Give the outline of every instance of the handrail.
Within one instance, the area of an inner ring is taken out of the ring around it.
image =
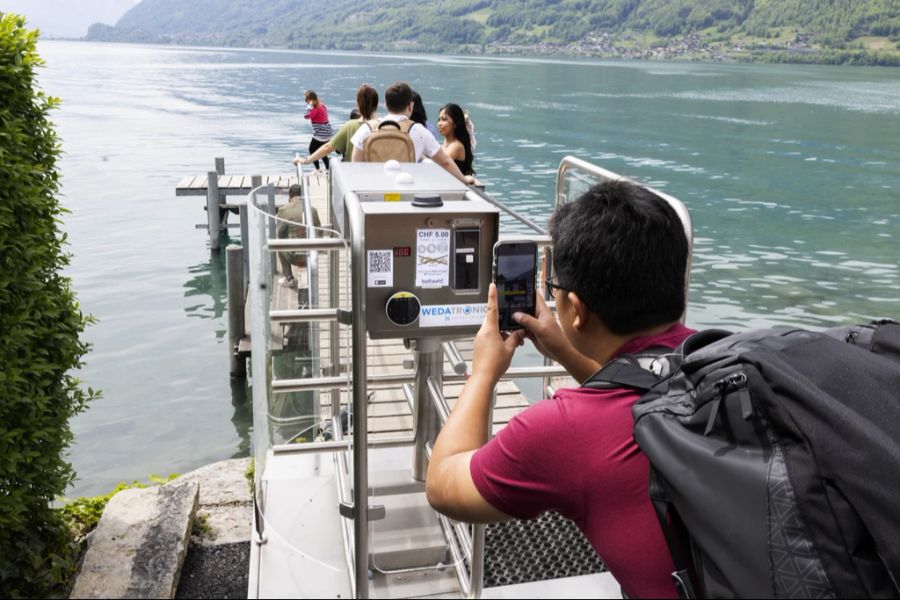
[[[345,205],[348,210],[349,229],[354,233],[351,246],[352,353],[352,379],[354,383],[352,391],[353,427],[353,486],[354,576],[356,598],[369,599],[368,565],[369,557],[368,479],[367,414],[367,344],[365,295],[366,291],[365,235],[359,197],[352,192],[345,195]]]
[[[274,324],[287,324],[309,322],[328,322],[338,320],[338,308],[315,308],[313,309],[277,310],[270,311],[269,316],[270,322]]]
[[[539,225],[526,216],[500,202],[482,190],[475,187],[470,186],[470,191],[466,192],[466,196],[472,194],[484,200],[505,212],[529,227],[536,232],[545,236],[550,234],[547,229]]]
[[[557,171],[556,194],[556,207],[559,208],[565,201],[563,186],[566,173],[573,168],[602,179],[617,181],[628,181],[641,186],[655,194],[668,203],[678,216],[683,226],[688,246],[688,253],[685,277],[685,298],[687,298],[690,280],[693,248],[693,230],[691,217],[684,204],[679,200],[670,195],[598,166],[572,156],[565,156],[561,161]],[[682,320],[686,318],[686,310]]]
[[[319,389],[330,389],[339,388],[347,384],[347,377],[329,376],[325,377],[272,380],[271,385],[272,393],[281,393],[298,392]],[[535,367],[512,367],[501,377],[500,381],[507,381],[528,378],[563,377],[570,375],[562,366],[537,366]],[[400,385],[415,382],[415,374],[408,372],[381,374],[369,376],[366,380],[368,385]],[[458,383],[466,381],[467,376],[444,372],[443,379],[445,383]]]
[[[306,251],[312,249],[326,251],[335,251],[344,250],[346,246],[345,242],[342,238],[332,237],[326,238],[307,239],[301,238],[291,238],[271,239],[267,241],[268,252],[297,251]]]
[[[514,240],[517,242],[534,242],[539,250],[545,248],[552,247],[553,243],[552,238],[548,235],[529,235],[513,234],[508,236],[499,236],[499,241]]]

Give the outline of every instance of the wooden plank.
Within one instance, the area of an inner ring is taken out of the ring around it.
[[[183,177],[176,186],[176,190],[181,189],[185,189],[189,188],[194,179],[193,175],[187,177]]]
[[[208,184],[208,175],[202,175],[200,176],[196,176],[190,186],[190,189],[195,190],[203,189],[205,190]]]

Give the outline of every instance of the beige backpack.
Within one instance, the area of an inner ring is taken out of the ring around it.
[[[392,159],[401,162],[416,162],[414,143],[409,135],[409,131],[415,122],[409,119],[400,122],[385,120],[380,122],[374,121],[366,122],[372,131],[363,143],[364,162],[385,162]]]

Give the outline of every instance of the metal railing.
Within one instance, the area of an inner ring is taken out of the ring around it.
[[[564,189],[567,174],[571,171],[579,171],[594,177],[600,181],[628,181],[642,186],[655,194],[665,201],[675,211],[683,226],[688,246],[688,255],[686,263],[685,282],[685,298],[687,298],[690,280],[693,244],[693,229],[691,217],[685,205],[677,199],[665,193],[602,168],[581,159],[571,156],[566,156],[561,161],[557,171],[556,188],[556,209],[567,201]],[[686,308],[685,313],[682,317],[683,322],[686,317]]]

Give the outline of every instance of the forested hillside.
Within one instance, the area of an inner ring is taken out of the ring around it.
[[[900,0],[392,0],[333,0],[326,2],[307,0],[145,0],[125,15],[115,27],[93,26],[87,38],[98,40],[310,48],[545,53],[654,57],[729,58],[838,62],[893,63],[900,55]]]

